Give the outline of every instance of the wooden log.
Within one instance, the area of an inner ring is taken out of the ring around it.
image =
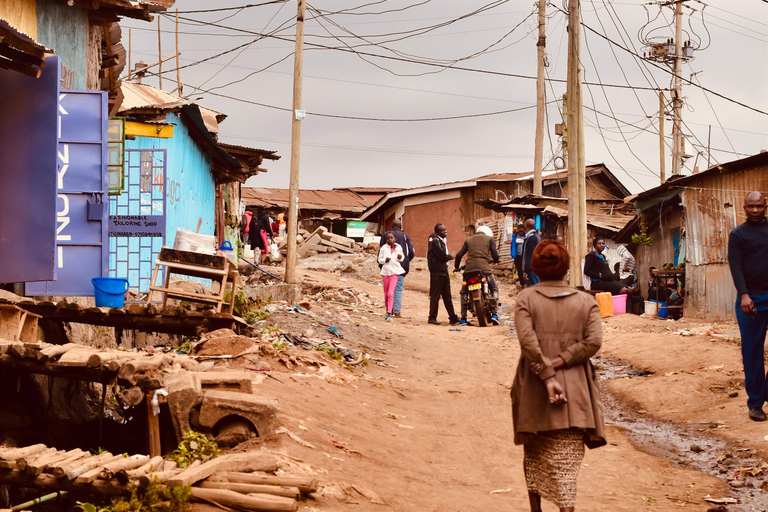
[[[135,386],[130,388],[124,389],[121,390],[120,395],[121,400],[127,405],[132,406],[137,406],[144,400],[145,394],[141,388]]]
[[[277,496],[261,494],[244,495],[236,492],[220,489],[205,489],[194,486],[191,490],[191,497],[193,501],[201,501],[218,504],[242,510],[265,512],[294,512],[298,510],[298,503],[294,499]]]
[[[173,469],[167,471],[155,472],[139,477],[137,484],[141,489],[146,489],[150,486],[152,482],[156,480],[159,482],[165,482],[169,479],[177,475],[183,471],[183,469]]]
[[[151,392],[146,395],[146,401],[148,425],[149,454],[153,457],[162,455],[159,421],[159,409],[157,414],[153,411],[152,400],[152,396]]]
[[[130,496],[130,492],[125,486],[114,480],[109,481],[97,480],[87,486],[78,485],[65,479],[58,479],[51,475],[47,474],[41,474],[35,477],[28,475],[21,471],[15,470],[13,471],[0,471],[0,485],[10,485],[18,487],[45,489],[49,489],[53,491],[60,490],[86,492],[90,494],[96,494],[110,496]]]
[[[121,455],[114,455],[110,458],[106,459],[102,463],[96,464],[93,468],[88,470],[74,478],[74,482],[77,484],[87,484],[96,480],[101,474],[104,469],[103,465],[126,459]]]
[[[136,358],[138,354],[131,352],[127,352],[115,350],[110,351],[96,352],[90,355],[87,361],[87,366],[95,368],[99,367],[109,361],[117,361]]]
[[[302,494],[306,495],[317,491],[318,487],[317,479],[310,477],[287,475],[275,475],[259,472],[250,473],[238,472],[222,472],[214,475],[207,481],[225,481],[239,483],[277,485],[296,487],[300,490]]]
[[[169,460],[165,460],[162,469],[162,471],[169,471],[177,468],[177,464],[175,461]],[[184,469],[182,468],[178,468],[179,469]]]
[[[74,367],[83,368],[88,367],[88,363],[90,356],[96,352],[95,349],[92,349],[81,346],[80,347],[72,349],[62,354],[58,361],[58,366],[69,367]]]
[[[44,444],[36,444],[30,446],[18,448],[9,448],[0,450],[0,458],[10,461],[16,461],[17,459],[45,451],[49,448]]]
[[[62,451],[51,457],[46,460],[37,459],[31,462],[26,469],[26,473],[32,476],[36,476],[46,471],[54,465],[66,461],[72,461],[78,458],[86,456],[88,453],[78,448],[70,451]]]
[[[135,375],[138,373],[157,370],[161,366],[169,363],[171,358],[164,354],[159,354],[155,356],[144,358],[134,358],[121,364],[118,374],[118,378],[126,380],[135,384]]]
[[[300,490],[296,487],[291,487],[279,485],[243,483],[225,482],[211,481],[205,480],[197,484],[200,488],[220,489],[224,489],[244,494],[269,494],[291,498],[298,500],[301,495]]]
[[[129,481],[137,479],[141,476],[146,474],[151,471],[155,470],[159,467],[162,467],[164,457],[158,456],[157,457],[153,457],[145,464],[134,470],[121,470],[115,473],[115,478],[122,484],[127,484]]]
[[[344,245],[337,244],[333,242],[324,239],[321,241],[321,245],[323,245],[334,248],[342,252],[349,253],[353,253],[354,249],[351,248]]]
[[[23,342],[19,341],[13,341],[8,347],[7,353],[20,358],[24,358],[26,354],[26,350]]]
[[[101,469],[101,472],[98,478],[107,480],[111,479],[114,474],[119,471],[136,469],[142,466],[148,462],[151,459],[145,455],[136,455],[129,457],[122,457],[119,459],[104,465]]]
[[[52,474],[57,478],[62,478],[66,476],[68,480],[73,480],[78,476],[92,469],[103,461],[114,456],[109,452],[104,452],[98,455],[91,456],[62,464],[56,465],[53,469]]]
[[[51,345],[47,347],[43,348],[41,352],[50,359],[54,359],[59,357],[64,354],[68,351],[73,349],[82,347],[82,345],[74,343],[69,343],[62,345]]]
[[[275,465],[275,457],[269,454],[255,453],[240,453],[224,455],[206,462],[196,468],[191,467],[167,482],[169,486],[186,486],[209,477],[211,475],[220,471],[225,472],[231,471],[238,472],[243,472],[254,466],[263,467],[269,465]]]
[[[56,455],[59,451],[55,448],[49,448],[39,453],[24,456],[17,459],[15,468],[24,471],[28,467],[29,463],[39,459],[48,457]]]

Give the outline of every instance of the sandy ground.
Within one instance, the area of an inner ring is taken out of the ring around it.
[[[509,390],[520,353],[510,317],[515,292],[509,284],[502,285],[502,326],[451,330],[441,305],[442,327],[426,324],[428,276],[424,261],[418,261],[405,282],[403,318],[391,323],[383,321],[383,297],[372,255],[321,255],[302,262],[298,273],[306,289],[313,316],[275,312],[261,326],[318,339],[330,337],[325,327],[332,324],[346,337],[339,341],[357,353],[364,351],[372,357],[368,364],[347,369],[325,357],[323,366],[272,364],[271,371],[254,376],[255,392],[278,400],[281,434],[248,443],[255,449],[262,445],[285,455],[296,471],[316,474],[322,486],[314,501],[303,502],[300,511],[528,511],[522,464],[522,447],[513,445]],[[749,497],[767,493],[759,488],[766,477],[765,451],[768,426],[748,421],[735,325],[712,325],[688,320],[676,322],[625,315],[604,319],[605,341],[596,364],[611,371],[600,384],[619,400],[608,405],[618,425],[608,425],[609,446],[587,452],[579,479],[577,510],[602,511],[705,511],[712,506],[703,499],[736,496],[744,503],[727,507],[731,511],[765,510],[752,505]],[[653,449],[656,441],[639,441],[633,434],[633,422],[643,420],[687,429],[716,439],[719,444],[693,448],[704,460],[705,471],[690,469],[684,455],[693,445],[685,440],[674,450]],[[735,491],[718,473],[746,486]],[[334,303],[349,301],[356,292],[358,308]],[[459,280],[452,283],[457,311]],[[556,511],[555,506],[544,502],[543,511]],[[744,467],[754,468],[745,480]]]

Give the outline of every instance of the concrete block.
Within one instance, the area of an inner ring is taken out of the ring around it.
[[[175,432],[179,442],[183,439],[183,435],[191,430],[190,421],[190,412],[203,400],[203,393],[200,380],[194,372],[184,373],[185,372],[173,375],[165,380],[165,386],[169,393],[167,399]]]
[[[271,285],[257,285],[251,286],[247,285],[242,287],[246,296],[252,299],[264,302],[273,301],[285,301],[290,304],[294,304],[300,300],[301,296],[301,287],[298,285],[286,284],[282,283]]]
[[[227,371],[225,372],[196,372],[192,374],[199,378],[203,390],[215,389],[219,389],[249,394],[253,392],[251,376],[245,372]]]
[[[211,429],[221,420],[232,416],[245,418],[253,424],[259,436],[265,436],[274,433],[276,425],[276,417],[277,407],[276,402],[252,395],[235,392],[219,390],[206,390],[203,394],[203,398],[198,420],[201,426]]]

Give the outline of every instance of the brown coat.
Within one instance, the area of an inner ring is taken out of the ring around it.
[[[533,433],[579,427],[585,431],[585,443],[590,449],[606,444],[603,409],[594,369],[589,358],[598,352],[602,342],[602,321],[596,301],[591,295],[577,290],[560,281],[545,281],[521,291],[517,298],[515,309],[515,323],[522,352],[511,394],[515,440],[515,444],[525,444]],[[567,401],[564,405],[550,405],[544,379],[554,375],[564,389]],[[550,360],[560,355],[567,366],[556,371],[552,368]],[[530,373],[529,362],[540,362],[543,367],[538,376]]]

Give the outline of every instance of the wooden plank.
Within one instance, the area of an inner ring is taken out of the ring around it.
[[[61,357],[60,357],[57,364],[62,367],[71,367],[84,368],[88,367],[88,363],[90,356],[96,353],[96,349],[87,348],[83,346],[65,352]]]
[[[316,479],[309,477],[286,475],[274,475],[258,472],[249,473],[237,472],[221,472],[211,477],[208,481],[224,481],[242,483],[273,485],[290,486],[299,488],[302,494],[306,495],[317,491],[318,487],[318,483]]]
[[[180,474],[167,481],[167,485],[172,486],[184,486],[193,484],[210,476],[219,471],[230,472],[238,472],[261,469],[274,466],[275,462],[275,458],[269,454],[255,453],[238,453],[232,454],[224,455],[206,462],[195,468],[189,468]]]
[[[259,484],[213,481],[204,480],[198,484],[200,488],[219,489],[224,489],[244,494],[269,494],[277,496],[281,496],[291,498],[296,500],[300,499],[301,493],[297,487],[267,484]]]
[[[296,500],[283,497],[262,494],[244,495],[233,491],[218,489],[205,489],[193,487],[191,491],[191,496],[193,500],[198,501],[210,502],[242,510],[265,512],[295,512],[298,508],[298,504]]]

